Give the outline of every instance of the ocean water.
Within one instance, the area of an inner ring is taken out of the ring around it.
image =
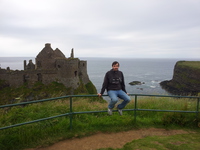
[[[119,62],[120,66],[119,70],[123,72],[125,80],[126,89],[128,93],[133,94],[169,94],[165,90],[161,88],[159,83],[162,81],[172,79],[174,66],[177,61],[176,59],[142,59],[136,58],[132,59],[128,58],[126,59],[122,58],[118,59],[108,58],[99,58],[95,59],[93,58],[89,58],[87,59],[88,65],[88,71],[90,79],[94,84],[96,87],[98,92],[100,92],[105,74],[108,71],[112,68],[111,64],[115,60]],[[129,83],[133,81],[137,81],[144,82],[144,84],[140,85],[130,85]]]
[[[131,94],[157,94],[168,95],[170,94],[160,87],[160,82],[166,80],[171,80],[173,76],[173,70],[175,65],[177,61],[182,60],[193,60],[191,59],[157,59],[159,58],[154,59],[150,59],[144,58],[146,59],[138,58],[90,58],[82,57],[84,58],[80,58],[80,60],[86,60],[87,62],[87,71],[90,79],[93,83],[95,86],[98,92],[100,92],[105,74],[108,71],[113,67],[111,65],[113,61],[117,61],[121,64],[119,70],[123,72],[125,80],[126,88],[127,92]],[[35,58],[31,57],[0,57],[0,67],[3,68],[7,68],[8,66],[13,70],[23,70],[23,61],[25,60],[28,62],[31,58],[34,64],[35,62]],[[145,83],[141,85],[133,85],[135,86],[128,84],[133,81],[140,81]],[[107,94],[106,92],[103,94]]]

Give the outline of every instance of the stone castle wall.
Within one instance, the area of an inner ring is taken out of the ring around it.
[[[48,84],[54,81],[56,81],[62,83],[67,87],[71,87],[75,89],[80,85],[80,81],[81,81],[85,84],[86,84],[90,81],[87,72],[87,63],[86,61],[82,61],[77,58],[74,58],[73,49],[72,50],[71,57],[67,58],[65,56],[59,49],[54,50],[52,49],[50,44],[48,42],[37,56],[36,56],[35,60],[36,64],[33,64],[31,60],[27,65],[25,60],[24,63],[24,70],[16,71],[18,70],[0,69],[0,79],[2,80],[6,80],[9,84],[10,86],[14,87],[18,87],[24,84],[25,83],[30,84],[30,85],[38,81],[40,81],[44,84]]]

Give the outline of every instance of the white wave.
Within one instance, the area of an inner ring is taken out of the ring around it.
[[[149,86],[152,88],[156,88],[156,86]]]
[[[152,80],[151,83],[159,83],[161,81],[157,80]]]

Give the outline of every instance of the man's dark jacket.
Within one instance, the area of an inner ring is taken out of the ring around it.
[[[110,90],[122,90],[126,93],[127,93],[125,88],[124,77],[122,72],[118,70],[119,71],[115,71],[112,69],[106,73],[104,79],[104,80],[100,94],[104,95],[102,94],[106,91],[105,90],[109,91]]]

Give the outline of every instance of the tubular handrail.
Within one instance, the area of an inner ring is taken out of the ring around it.
[[[134,119],[136,123],[137,111],[151,111],[168,112],[174,112],[191,113],[196,113],[196,117],[198,117],[199,112],[200,114],[199,109],[200,97],[196,96],[184,96],[166,95],[157,95],[139,94],[128,94],[131,96],[135,96],[135,105],[134,109],[125,109],[122,111],[134,111]],[[197,99],[197,104],[196,111],[190,111],[172,110],[168,110],[150,109],[141,109],[137,108],[137,98],[138,96],[142,96],[157,97],[166,97],[183,98],[193,98]],[[73,112],[72,109],[72,98],[75,97],[98,97],[98,95],[68,95],[64,96],[45,99],[32,101],[19,103],[3,105],[0,106],[0,108],[11,107],[21,105],[36,103],[49,101],[66,98],[70,98],[70,112],[68,113],[58,115],[39,119],[21,123],[8,126],[2,127],[0,127],[0,130],[11,128],[27,124],[29,124],[42,121],[65,116],[70,116],[70,129],[72,129],[72,116],[75,114],[83,114],[94,113],[107,112],[107,110],[97,111],[93,111],[77,112]],[[103,97],[109,95],[102,95]],[[112,111],[116,111],[118,110],[114,110]]]

